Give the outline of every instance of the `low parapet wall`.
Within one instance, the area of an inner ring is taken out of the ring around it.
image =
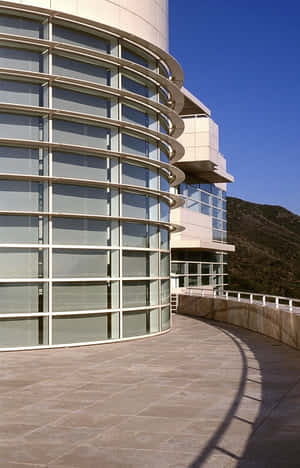
[[[177,313],[185,315],[200,317],[207,319],[228,323],[254,331],[258,332],[282,342],[295,348],[300,349],[300,315],[285,309],[280,309],[228,299],[215,297],[216,298],[208,297],[192,296],[182,294],[178,296],[178,304]]]

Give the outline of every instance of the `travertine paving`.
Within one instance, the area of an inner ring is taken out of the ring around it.
[[[300,467],[300,352],[260,335],[232,326],[203,321],[188,317],[176,316],[175,330],[166,335],[141,341],[69,349],[0,353],[1,378],[0,395],[0,468],[129,468],[268,467]]]

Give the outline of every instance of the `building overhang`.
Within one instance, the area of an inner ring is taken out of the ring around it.
[[[210,251],[231,252],[235,252],[235,246],[231,244],[209,241],[203,241],[199,239],[194,240],[185,240],[184,242],[181,240],[171,239],[171,249],[181,249],[185,250],[187,249],[191,251],[204,250]]]
[[[191,183],[200,183],[204,182],[211,183],[231,183],[234,181],[234,177],[216,164],[209,160],[205,160],[201,161],[180,161],[176,163],[176,166],[180,168],[186,175],[186,179]]]
[[[184,97],[184,102],[183,107],[180,113],[181,116],[185,116],[202,115],[210,116],[211,112],[209,108],[205,106],[202,102],[186,89],[187,88],[181,87],[181,91]]]

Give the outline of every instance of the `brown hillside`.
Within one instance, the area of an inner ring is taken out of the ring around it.
[[[236,245],[236,252],[229,255],[229,284],[228,288],[233,290],[250,291],[300,298],[300,217],[279,206],[265,205],[256,204],[228,196],[228,241]]]

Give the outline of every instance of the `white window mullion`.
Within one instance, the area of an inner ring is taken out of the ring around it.
[[[53,332],[52,334],[53,326],[53,247],[53,225],[52,221],[53,205],[53,186],[51,181],[49,181],[48,190],[48,197],[49,219],[49,230],[48,234],[49,238],[49,292],[48,290],[49,298],[49,346],[52,346],[53,342]],[[49,177],[53,177],[53,156],[52,149],[50,149],[48,154],[49,164]],[[53,143],[53,121],[51,116],[49,119],[49,143]],[[51,84],[49,84],[49,108],[52,109],[53,107],[53,88]],[[53,69],[52,65],[53,55],[49,50],[49,74],[52,74]],[[52,24],[50,21],[49,26],[49,40],[52,40]]]
[[[123,229],[122,220],[119,223],[119,274],[120,278],[119,287],[119,303],[120,311],[119,320],[120,338],[123,338],[123,260],[122,262],[123,256]],[[119,215],[121,219],[123,215],[122,204],[122,189],[119,189]],[[123,160],[119,159],[119,175],[118,173],[119,180],[119,184],[122,185],[122,161]],[[118,149],[121,153],[121,134],[119,129],[118,140]],[[119,52],[121,55],[121,48],[119,44]],[[119,104],[119,113],[120,111],[120,102]],[[120,72],[119,74],[119,80],[120,78]]]

